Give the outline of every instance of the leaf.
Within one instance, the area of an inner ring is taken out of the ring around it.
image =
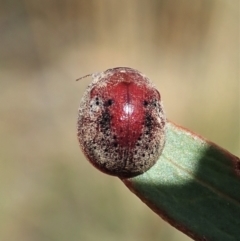
[[[162,155],[154,166],[148,171],[141,175],[131,178],[122,180],[131,191],[133,192],[155,212],[172,225],[192,238],[196,240],[223,241],[240,241],[240,159],[212,143],[186,130],[168,122],[166,142]]]

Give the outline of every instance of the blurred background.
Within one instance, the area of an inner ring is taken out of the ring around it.
[[[154,0],[150,1],[128,0],[117,1],[107,0],[98,1],[90,0],[0,0],[0,188],[0,241],[40,241],[85,240],[124,241],[140,240],[187,241],[189,238],[163,221],[135,196],[116,178],[102,174],[90,165],[83,156],[78,144],[76,134],[76,124],[78,105],[86,87],[91,81],[90,77],[75,83],[75,79],[86,74],[105,70],[112,67],[125,66],[136,68],[150,77],[161,93],[168,119],[173,121],[211,140],[236,155],[240,155],[239,144],[239,0]]]

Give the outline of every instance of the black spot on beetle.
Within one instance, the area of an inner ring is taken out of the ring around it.
[[[107,107],[111,106],[113,104],[113,100],[112,99],[108,99],[105,104]]]
[[[149,103],[145,100],[144,99],[143,105],[146,107],[148,104]]]
[[[98,119],[99,126],[101,131],[106,137],[110,136],[111,126],[111,116],[109,112],[108,111],[104,111],[106,112],[103,112],[101,116]],[[102,139],[102,143],[104,140],[105,139]]]
[[[153,127],[153,121],[154,121],[152,117],[150,116],[152,115],[147,115],[145,119],[145,126],[150,129]]]
[[[105,128],[109,126],[111,120],[111,116],[110,116],[109,112],[104,112],[101,117],[100,120],[100,122],[99,122],[102,127],[104,128],[105,126]]]

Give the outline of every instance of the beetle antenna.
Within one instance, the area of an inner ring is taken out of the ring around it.
[[[92,76],[92,74],[88,74],[86,75],[81,77],[75,80],[77,81],[82,79],[88,77]]]

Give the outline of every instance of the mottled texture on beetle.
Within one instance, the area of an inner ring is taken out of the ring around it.
[[[104,71],[104,72],[92,75],[93,81],[88,87],[80,103],[78,121],[78,138],[84,153],[88,159],[95,167],[108,174],[123,177],[131,177],[142,173],[146,171],[155,164],[161,153],[165,142],[165,126],[166,120],[159,92],[155,88],[148,78],[138,71],[130,68],[122,67]]]

